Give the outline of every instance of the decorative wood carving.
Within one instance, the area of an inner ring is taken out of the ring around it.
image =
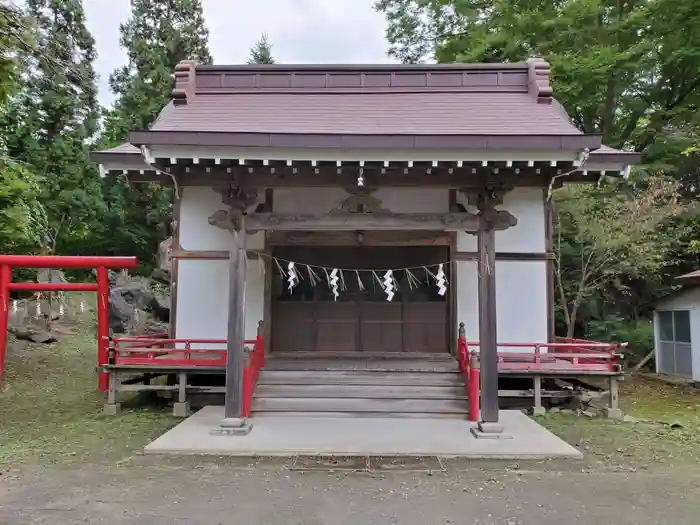
[[[356,213],[391,213],[391,210],[382,207],[382,201],[371,195],[376,189],[346,189],[351,195],[343,201],[339,207],[331,211],[331,213],[337,212]]]
[[[470,205],[477,207],[482,229],[492,229],[496,231],[504,230],[517,225],[517,218],[505,210],[496,210],[495,206],[502,204],[505,194],[513,189],[513,186],[501,184],[490,184],[478,189],[464,189],[459,190],[466,195]]]
[[[240,231],[242,224],[241,219],[252,205],[256,203],[258,195],[257,189],[243,185],[231,184],[230,186],[224,187],[216,187],[214,190],[221,194],[223,203],[229,208],[219,210],[208,218],[209,224],[223,229]]]

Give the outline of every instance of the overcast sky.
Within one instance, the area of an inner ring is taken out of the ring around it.
[[[390,61],[386,55],[388,47],[384,37],[385,23],[383,15],[372,10],[373,0],[203,0],[205,21],[210,33],[209,47],[216,64],[246,63],[251,46],[265,33],[273,45],[273,56],[278,62],[291,63],[374,63]],[[100,79],[100,99],[103,104],[109,104],[113,98],[107,83],[109,74],[126,61],[125,55],[119,46],[119,24],[125,22],[130,14],[130,0],[84,0],[88,28],[96,39],[98,55],[96,66]]]

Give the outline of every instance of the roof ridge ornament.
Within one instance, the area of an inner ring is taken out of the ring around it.
[[[185,105],[189,103],[195,95],[196,87],[196,83],[195,79],[196,73],[196,68],[198,64],[195,60],[181,60],[175,67],[174,71],[175,81],[175,86],[171,94],[174,105]]]
[[[553,91],[549,81],[550,71],[550,65],[546,60],[541,57],[532,57],[527,60],[528,68],[528,88],[530,93],[535,96],[538,103],[551,104],[552,102]]]

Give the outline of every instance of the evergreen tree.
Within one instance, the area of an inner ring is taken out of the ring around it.
[[[127,52],[129,62],[110,76],[110,86],[116,97],[114,107],[107,113],[102,141],[104,147],[110,147],[126,141],[130,132],[136,130],[146,130],[154,122],[162,108],[170,102],[174,81],[173,70],[181,60],[192,59],[204,64],[212,62],[207,43],[208,32],[205,28],[201,0],[131,0],[132,17],[120,27],[120,43]],[[165,227],[171,214],[172,192],[162,186],[141,184],[128,185],[122,180],[106,180],[105,189],[109,210],[104,222],[113,233],[107,245],[101,246],[102,250],[115,250],[135,255],[148,267],[154,263],[158,243],[166,233]]]
[[[267,36],[263,34],[255,45],[251,49],[248,64],[274,64],[275,60],[272,56],[272,44],[269,43]]]
[[[147,130],[164,106],[169,102],[173,85],[173,70],[180,61],[190,59],[206,64],[212,61],[207,44],[209,34],[204,24],[201,0],[131,0],[132,16],[126,23],[120,26],[120,44],[127,51],[128,64],[114,72],[109,79],[111,89],[117,98],[113,109],[107,116],[104,139],[110,146],[123,142],[132,130]]]
[[[5,128],[0,139],[0,253],[15,253],[36,247],[39,243],[37,219],[43,215],[43,209],[38,200],[41,191],[39,179],[28,164],[10,157],[7,147],[7,140],[13,129]],[[34,51],[33,36],[29,21],[19,8],[12,5],[0,5],[0,115],[4,116],[9,109],[9,105],[17,94],[19,90],[22,67],[28,53]]]
[[[86,28],[83,8],[80,0],[27,0],[26,15],[33,32],[33,43],[20,38],[21,46],[31,46],[21,89],[13,98],[2,118],[2,127],[6,157],[21,165],[20,172],[15,165],[14,171],[21,174],[27,189],[34,186],[34,181],[27,179],[31,170],[41,175],[40,201],[46,213],[40,222],[42,249],[76,253],[85,250],[102,208],[99,175],[89,159],[90,144],[97,130],[99,114],[96,79],[93,63],[95,57],[94,40]],[[43,239],[52,239],[49,247]]]

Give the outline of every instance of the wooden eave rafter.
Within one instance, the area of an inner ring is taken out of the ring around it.
[[[534,152],[530,155],[524,152],[495,151],[474,156],[473,152],[463,154],[464,160],[455,159],[425,160],[425,155],[416,155],[421,160],[331,160],[260,158],[226,158],[211,156],[204,152],[202,157],[157,157],[147,164],[141,155],[98,153],[92,155],[99,162],[103,174],[121,174],[127,176],[131,182],[149,182],[172,184],[172,175],[188,180],[182,184],[202,185],[213,176],[220,177],[250,175],[260,180],[256,184],[263,187],[286,186],[313,186],[334,185],[338,176],[357,176],[361,174],[365,177],[381,176],[383,185],[419,185],[419,181],[409,183],[400,181],[400,176],[425,177],[424,184],[458,187],[460,177],[477,177],[505,175],[521,176],[527,174],[549,178],[575,171],[566,177],[566,182],[584,182],[595,181],[602,175],[623,175],[629,168],[625,154],[619,155],[592,156],[581,166],[581,153],[576,159],[572,153],[551,154],[551,159],[543,160],[542,152]],[[434,179],[438,176],[454,176],[455,181],[438,182]],[[388,176],[397,176],[391,184]],[[306,180],[310,175],[316,180]],[[637,160],[629,157],[630,162]]]

